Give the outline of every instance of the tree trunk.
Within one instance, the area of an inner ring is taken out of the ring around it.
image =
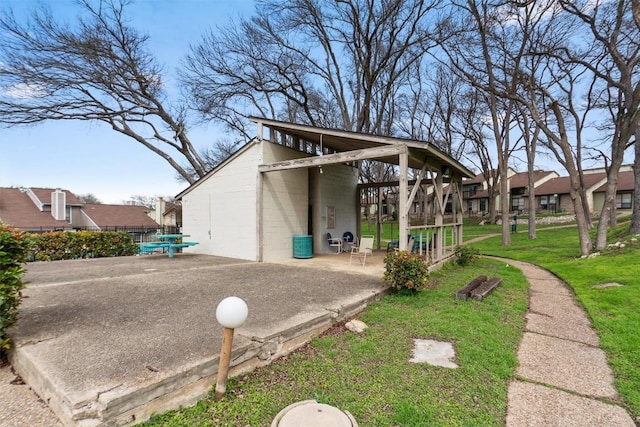
[[[488,206],[487,206],[489,213],[489,223],[492,224],[496,224],[497,217],[496,196],[495,191],[493,185],[489,187],[488,196]]]
[[[615,227],[617,224],[617,209],[615,197],[612,202],[611,209],[610,221],[609,222],[610,227]]]
[[[505,162],[500,169],[500,198],[502,225],[502,245],[505,246],[511,245],[509,213],[509,201],[510,203],[509,192],[508,168]]]
[[[536,208],[535,191],[534,184],[535,186],[534,175],[534,166],[533,161],[528,161],[528,185],[529,189],[528,204],[528,239],[536,239]]]
[[[611,215],[616,214],[612,212],[612,207],[615,203],[619,170],[622,162],[622,158],[613,160],[610,168],[607,174],[607,180],[604,203],[600,215],[598,226],[596,241],[596,249],[601,250],[605,248],[607,243],[607,233],[611,216]]]
[[[634,174],[634,186],[633,207],[630,229],[630,234],[640,234],[640,129],[637,129],[635,133],[635,145]]]
[[[579,189],[579,183],[573,183],[574,180],[572,176],[572,185],[570,191],[570,195],[572,199],[574,210],[575,210],[579,236],[581,252],[581,256],[588,256],[591,250],[591,240],[589,234],[589,229],[585,213],[582,207],[582,198]]]

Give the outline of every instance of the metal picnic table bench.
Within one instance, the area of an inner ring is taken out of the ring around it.
[[[159,249],[160,249],[164,252],[166,248],[169,258],[174,258],[174,250],[181,248],[197,245],[199,242],[189,242],[181,241],[179,244],[177,241],[185,237],[190,237],[189,235],[181,234],[156,234],[149,237],[151,237],[159,240],[153,241],[140,244],[140,253],[152,253]]]

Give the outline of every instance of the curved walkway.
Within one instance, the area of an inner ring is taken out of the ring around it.
[[[520,269],[530,283],[529,302],[525,330],[517,353],[518,365],[515,378],[509,386],[506,427],[542,426],[546,427],[599,426],[635,427],[635,423],[624,409],[617,404],[619,397],[613,385],[613,377],[604,352],[599,347],[599,339],[583,309],[576,303],[573,293],[564,283],[551,273],[532,264],[506,259],[501,260]]]

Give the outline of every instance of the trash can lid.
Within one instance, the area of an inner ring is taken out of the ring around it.
[[[326,404],[321,404],[314,400],[308,400],[295,403],[282,410],[273,420],[271,427],[298,427],[302,426],[309,427],[324,427],[328,426],[337,427],[357,427],[357,423],[350,413]]]

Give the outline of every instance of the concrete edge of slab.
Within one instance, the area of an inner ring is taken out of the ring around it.
[[[144,421],[154,414],[181,407],[192,406],[199,400],[207,396],[216,380],[219,356],[214,355],[178,372],[173,372],[156,381],[148,382],[137,387],[116,387],[75,402],[41,370],[37,368],[26,348],[20,347],[10,353],[10,360],[15,370],[30,386],[36,394],[48,404],[51,409],[65,425],[83,427],[112,426],[122,426]],[[388,289],[382,288],[378,291],[357,294],[345,301],[325,307],[323,313],[300,323],[296,323],[264,336],[246,336],[232,352],[229,376],[235,376],[247,373],[295,350],[334,325],[361,312],[373,301],[378,300],[388,293]]]

